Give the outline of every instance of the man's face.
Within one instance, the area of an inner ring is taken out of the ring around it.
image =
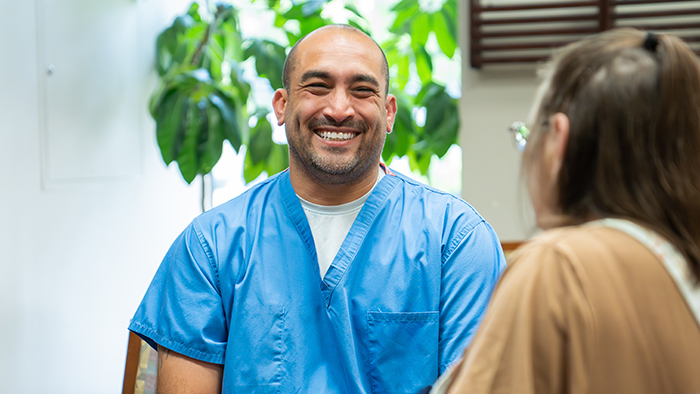
[[[382,53],[370,39],[355,32],[328,28],[308,36],[295,50],[296,59],[290,74],[289,92],[282,90],[277,91],[273,102],[279,125],[285,124],[290,153],[290,167],[293,171],[296,167],[327,184],[351,183],[377,167],[387,132],[391,131],[396,110],[396,102],[393,96],[386,97]]]

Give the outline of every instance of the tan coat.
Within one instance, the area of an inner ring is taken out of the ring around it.
[[[545,232],[517,250],[496,289],[484,320],[456,373],[449,393],[518,393],[663,394],[700,393],[700,327],[672,278],[654,254],[626,233],[603,227],[569,227]]]

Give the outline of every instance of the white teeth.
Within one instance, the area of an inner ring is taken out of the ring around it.
[[[351,139],[356,136],[355,135],[354,133],[332,132],[323,131],[318,133],[322,138],[329,140],[347,140]]]

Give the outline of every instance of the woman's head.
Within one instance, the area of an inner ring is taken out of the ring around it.
[[[530,192],[540,225],[546,227],[559,223],[551,218],[562,218],[569,223],[583,222],[593,217],[624,217],[648,225],[668,238],[688,257],[697,276],[700,272],[700,129],[700,63],[694,53],[678,38],[666,35],[656,35],[631,29],[621,29],[607,32],[565,47],[550,62],[533,114],[532,132],[524,157],[524,167]]]

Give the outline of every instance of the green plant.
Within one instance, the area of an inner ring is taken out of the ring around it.
[[[257,106],[256,93],[243,75],[244,63],[253,61],[256,75],[266,79],[274,90],[282,87],[282,71],[287,49],[302,37],[317,28],[332,23],[321,13],[331,0],[312,0],[287,4],[276,0],[267,0],[265,6],[276,14],[273,28],[281,31],[287,42],[245,36],[241,33],[239,10],[230,4],[202,7],[194,2],[185,15],[179,16],[157,39],[157,70],[160,77],[159,87],[151,98],[150,112],[156,122],[157,141],[166,164],[176,161],[185,180],[190,183],[199,175],[208,174],[221,156],[223,141],[228,140],[237,152],[243,144],[247,146],[244,171],[244,179],[249,183],[265,171],[271,175],[288,167],[288,150],[272,140],[272,127],[267,119],[270,106]],[[382,157],[388,164],[395,157],[408,156],[412,168],[426,175],[433,154],[442,157],[457,140],[459,114],[456,100],[448,95],[444,86],[433,81],[433,57],[426,48],[429,35],[434,33],[442,53],[451,59],[456,52],[457,0],[447,0],[438,8],[432,11],[422,10],[417,0],[401,0],[392,8],[393,22],[390,28],[390,39],[381,43],[390,65],[392,77],[391,92],[397,96],[399,107],[394,130],[387,138]],[[369,22],[350,2],[344,6],[350,15],[348,23],[370,34]],[[407,94],[403,88],[416,76],[420,87],[415,94]],[[414,115],[416,108],[425,108],[425,124],[418,124]]]

